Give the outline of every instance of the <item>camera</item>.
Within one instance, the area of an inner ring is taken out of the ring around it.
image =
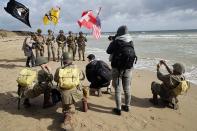
[[[115,40],[115,36],[110,36],[109,35],[108,40],[111,41]]]

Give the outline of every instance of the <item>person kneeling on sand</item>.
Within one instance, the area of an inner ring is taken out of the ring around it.
[[[57,69],[54,76],[54,81],[57,82],[59,90],[60,90],[62,102],[62,110],[64,117],[64,123],[66,127],[66,129],[73,128],[73,127],[75,123],[73,116],[73,115],[75,112],[75,103],[82,99],[82,93],[80,94],[78,89],[77,89],[80,85],[80,80],[84,80],[85,79],[85,75],[84,74],[77,66],[72,63],[73,61],[73,55],[67,52],[64,52],[62,55],[62,60],[63,66],[58,68]]]
[[[36,62],[36,66],[40,66],[42,69],[38,71],[37,83],[34,85],[33,89],[28,89],[24,94],[25,99],[24,101],[24,105],[26,108],[31,106],[30,102],[29,101],[30,98],[34,98],[42,94],[44,94],[44,97],[43,108],[47,108],[53,106],[52,102],[50,100],[51,96],[50,95],[52,86],[53,76],[50,72],[51,72],[51,70],[49,66],[47,64],[48,62],[46,58],[42,57],[37,57]]]
[[[178,63],[174,63],[176,64],[172,65],[173,66],[173,70],[170,69],[164,60],[161,60],[157,66],[157,78],[162,82],[161,84],[156,82],[152,82],[151,87],[152,92],[153,96],[153,98],[149,100],[149,101],[155,105],[158,105],[158,95],[159,95],[161,99],[164,103],[166,105],[174,109],[178,109],[178,101],[177,96],[179,93],[177,95],[177,91],[174,90],[179,86],[181,82],[185,80],[185,76],[182,74],[185,73],[185,68],[182,64]],[[169,74],[165,75],[162,72],[161,74],[160,68],[163,64],[164,65]]]
[[[107,87],[107,91],[109,94],[111,90],[110,86],[111,78],[112,80],[111,70],[108,65],[104,62],[100,60],[95,60],[95,55],[91,54],[87,56],[89,63],[86,67],[86,76],[88,80],[91,84],[90,85],[90,94],[93,95],[95,94],[95,90],[96,91],[98,92],[98,96],[101,96],[102,95],[101,90],[102,87]]]

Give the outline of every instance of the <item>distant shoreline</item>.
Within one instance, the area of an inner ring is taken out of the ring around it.
[[[141,30],[129,31],[129,33],[169,33],[169,32],[173,33],[180,32],[186,32],[184,33],[188,32],[192,33],[190,32],[197,32],[197,29],[181,29],[179,30]],[[0,34],[5,33],[9,33],[7,34],[12,33],[14,33],[14,35],[24,36],[29,35],[34,32],[30,31],[21,31],[15,30],[11,31],[4,29],[0,29]],[[104,31],[106,32],[102,32],[102,34],[114,34],[117,32],[115,31]],[[84,32],[85,34],[89,35],[92,33],[88,32]]]

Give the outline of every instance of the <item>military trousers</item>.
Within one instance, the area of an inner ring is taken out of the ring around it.
[[[63,45],[59,46],[61,45],[58,45],[57,54],[58,60],[59,62],[61,55],[62,57],[63,52],[66,52],[64,50],[65,46]]]
[[[53,86],[49,86],[51,85],[47,83],[45,84],[38,84],[34,85],[33,89],[29,89],[24,92],[24,98],[27,99],[31,99],[36,97],[42,94],[44,94],[44,99],[43,104],[45,104],[45,103],[50,101],[51,96],[50,91],[51,93],[51,87]]]
[[[35,48],[36,58],[40,56],[44,56],[44,47],[43,46],[40,48]]]
[[[52,44],[48,44],[50,45],[47,45],[48,57],[48,61],[50,61],[51,57],[51,53],[52,51],[53,61],[55,61],[55,48]]]
[[[82,56],[84,61],[85,59],[85,46],[80,46],[79,45],[78,50],[79,59],[80,61]]]
[[[76,46],[74,45],[69,45],[68,47],[68,51],[70,54],[71,52],[73,56],[73,60],[75,60],[76,50]]]

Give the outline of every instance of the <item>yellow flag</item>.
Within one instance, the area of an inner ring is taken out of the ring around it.
[[[58,24],[60,13],[60,8],[52,8],[50,12],[51,18],[51,20],[55,25]]]
[[[47,15],[46,14],[43,18],[43,21],[44,25],[47,25],[51,22],[50,21]]]

